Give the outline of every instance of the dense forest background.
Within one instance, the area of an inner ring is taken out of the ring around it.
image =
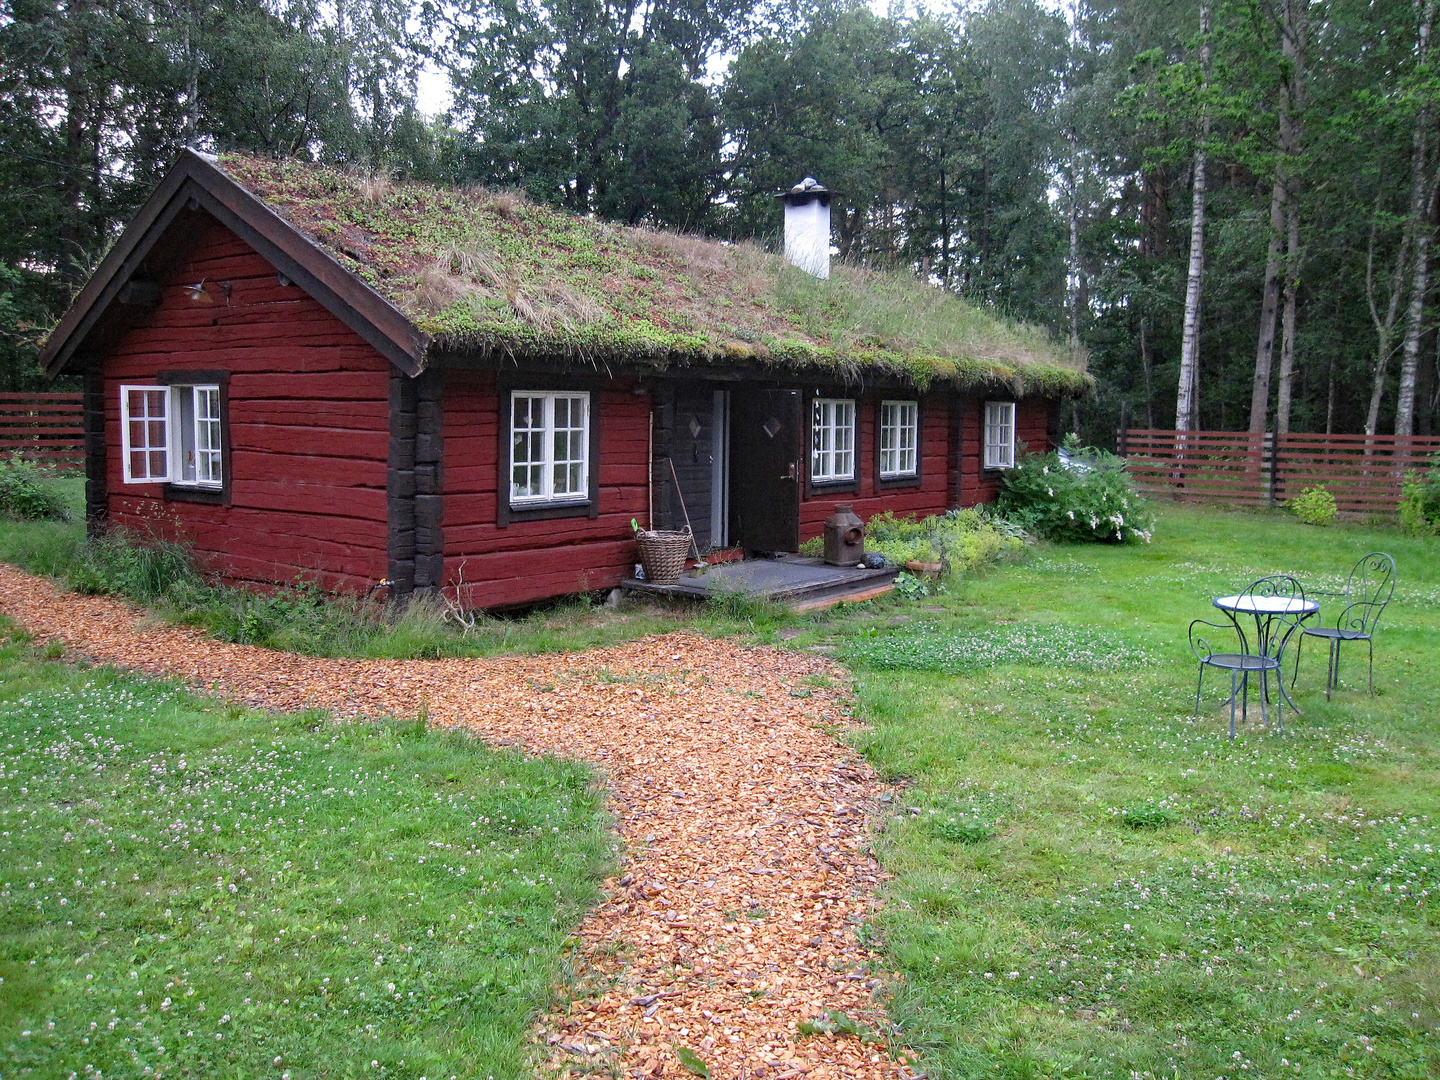
[[[1440,401],[1440,349],[1431,266],[1440,182],[1440,89],[1429,52],[1437,0],[1001,0],[879,15],[860,3],[693,0],[3,0],[0,4],[0,389],[39,389],[35,346],[181,146],[291,155],[431,181],[516,188],[578,213],[772,243],[780,221],[775,191],[811,174],[841,193],[834,236],[842,258],[904,269],[1051,330],[1087,353],[1099,390],[1069,418],[1090,441],[1107,442],[1123,414],[1133,425],[1191,427],[1433,433]],[[447,74],[455,94],[449,112],[430,118],[416,108],[417,75],[424,65]]]

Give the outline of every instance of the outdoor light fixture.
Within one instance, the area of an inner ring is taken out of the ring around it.
[[[213,304],[215,300],[205,287],[207,279],[203,279],[194,285],[184,287],[192,303],[203,304]],[[216,283],[224,295],[228,304],[231,296],[233,287],[230,281]]]

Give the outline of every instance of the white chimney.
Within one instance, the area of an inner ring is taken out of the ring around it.
[[[785,225],[784,240],[786,261],[815,276],[829,279],[829,267],[831,233],[830,222],[830,204],[832,193],[812,177],[807,177],[801,182],[778,196],[785,201]]]

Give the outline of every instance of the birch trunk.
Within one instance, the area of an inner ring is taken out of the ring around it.
[[[1198,396],[1199,323],[1204,265],[1204,229],[1207,147],[1210,131],[1208,100],[1201,98],[1201,129],[1194,156],[1192,190],[1192,217],[1176,414],[1176,429],[1180,431],[1194,430],[1197,426]],[[1202,94],[1208,94],[1211,53],[1210,36],[1210,5],[1208,0],[1201,0],[1201,34]]]
[[[1396,433],[1409,435],[1413,432],[1415,378],[1418,367],[1419,338],[1422,330],[1425,294],[1428,288],[1428,263],[1431,232],[1429,220],[1434,189],[1429,179],[1428,142],[1430,115],[1428,100],[1423,99],[1417,109],[1412,138],[1412,162],[1409,207],[1406,230],[1412,256],[1410,300],[1408,305],[1396,415]],[[1435,0],[1424,0],[1417,39],[1417,66],[1426,65],[1435,11]],[[1383,396],[1383,371],[1378,371],[1365,433],[1373,435],[1378,425],[1379,398]],[[1397,264],[1397,277],[1404,273],[1402,262]]]
[[[1423,220],[1419,221],[1414,247],[1414,264],[1411,281],[1411,292],[1404,338],[1398,391],[1395,430],[1396,435],[1408,436],[1413,434],[1415,397],[1419,363],[1420,341],[1424,328],[1425,297],[1428,291],[1428,273],[1432,228],[1429,220],[1434,203],[1432,187],[1432,195]]]

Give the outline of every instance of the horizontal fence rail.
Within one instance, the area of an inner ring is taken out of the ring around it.
[[[49,464],[68,471],[84,467],[84,438],[81,393],[0,393],[0,455],[7,456],[18,451],[25,459]]]
[[[1121,429],[1117,434],[1117,446],[1140,490],[1187,499],[1261,504],[1287,501],[1308,487],[1323,485],[1335,496],[1339,510],[1371,514],[1395,513],[1406,474],[1426,467],[1440,448],[1440,436],[1281,434],[1268,433]]]

